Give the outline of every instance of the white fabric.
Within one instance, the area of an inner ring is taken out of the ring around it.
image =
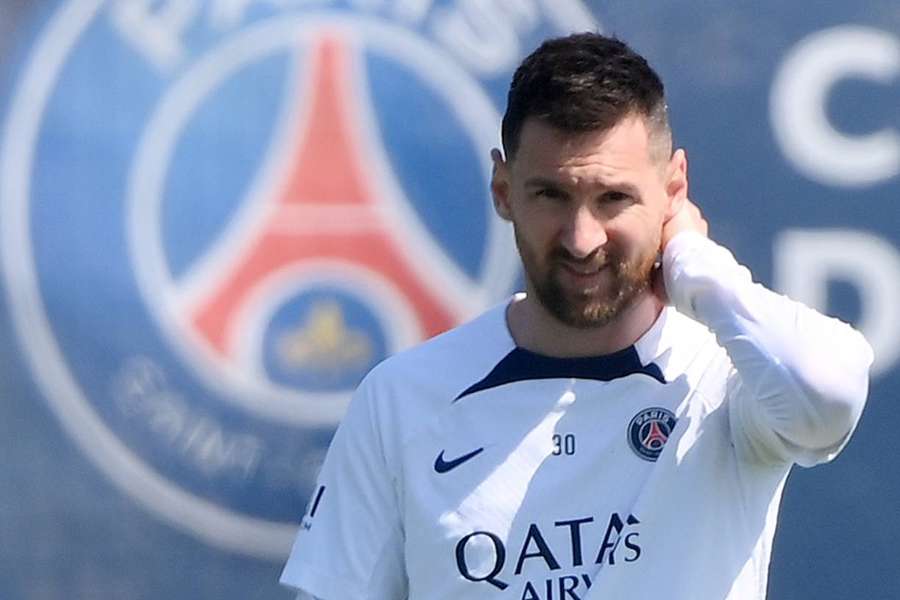
[[[515,347],[505,322],[505,304],[456,329],[382,363],[361,384],[329,450],[318,484],[324,486],[313,516],[311,503],[280,581],[323,600],[610,599],[640,598],[749,600],[765,598],[770,551],[784,479],[793,463],[809,466],[832,459],[847,442],[865,402],[871,348],[853,329],[756,285],[726,249],[696,234],[681,234],[669,243],[663,258],[667,289],[674,303],[633,347],[643,365],[658,364],[666,383],[640,372],[605,381],[585,377],[542,378],[540,373],[456,398],[493,370]],[[643,410],[657,407],[670,411],[678,420],[656,461],[640,457],[629,439],[629,424]],[[441,474],[435,469],[438,456],[448,464],[480,448],[484,449]]]

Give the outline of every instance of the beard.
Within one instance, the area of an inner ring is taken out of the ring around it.
[[[598,251],[584,259],[577,259],[563,248],[558,247],[548,255],[547,266],[542,273],[535,255],[516,235],[526,275],[541,305],[553,316],[562,323],[573,328],[584,329],[600,328],[613,321],[633,304],[636,298],[651,286],[652,276],[658,253],[655,246],[634,257],[625,257],[612,248],[608,251]],[[569,289],[561,282],[565,265],[572,265],[587,271],[608,270],[610,282],[583,289]]]

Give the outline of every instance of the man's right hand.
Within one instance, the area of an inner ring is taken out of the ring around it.
[[[694,231],[708,237],[708,224],[698,206],[689,200],[685,199],[680,210],[676,213],[663,224],[660,245],[660,257],[670,240],[683,231]],[[652,285],[655,295],[665,304],[669,304],[669,298],[665,286],[661,263],[653,273]]]

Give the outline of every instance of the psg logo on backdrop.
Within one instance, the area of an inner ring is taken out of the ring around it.
[[[676,424],[676,417],[672,412],[666,409],[657,407],[643,410],[632,419],[628,427],[628,442],[633,451],[641,458],[648,461],[655,462],[661,453]]]
[[[379,360],[465,320],[509,295],[519,273],[510,230],[492,216],[488,182],[505,88],[520,57],[546,36],[598,27],[578,1],[475,4],[471,2],[315,2],[316,8],[286,10],[255,2],[162,3],[82,0],[62,4],[36,39],[8,103],[0,160],[0,236],[8,302],[23,351],[45,397],[77,444],[122,490],[159,516],[213,544],[253,555],[282,558],[289,547],[328,443],[357,383]]]

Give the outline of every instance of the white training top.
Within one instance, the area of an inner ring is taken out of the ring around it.
[[[872,351],[861,335],[847,326],[753,283],[728,250],[696,233],[681,233],[668,244],[663,258],[667,289],[673,303],[632,347],[607,356],[561,360],[517,349],[506,325],[504,303],[473,321],[381,363],[363,380],[335,437],[280,581],[303,592],[299,598],[397,600],[556,600],[662,598],[669,600],[762,599],[766,594],[768,565],[782,487],[792,463],[809,466],[832,459],[847,441],[863,409]]]

